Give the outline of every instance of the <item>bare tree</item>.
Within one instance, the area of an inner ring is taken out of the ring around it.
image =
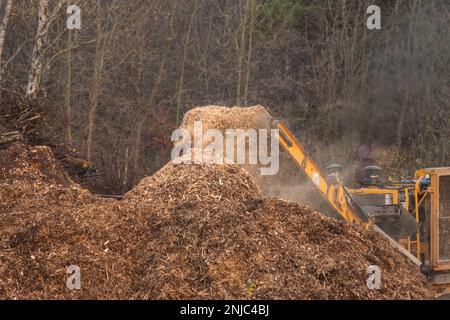
[[[13,0],[7,0],[5,10],[0,27],[0,83],[1,83],[3,71],[3,62],[2,58],[5,39],[5,34],[11,9],[12,8]]]
[[[159,60],[158,72],[155,79],[142,115],[138,121],[135,132],[132,147],[131,162],[132,160],[132,171],[135,180],[138,175],[139,164],[141,151],[142,135],[143,128],[150,115],[153,113],[160,87],[162,81],[165,73],[169,50],[169,46],[171,39],[170,35],[172,32],[172,25],[175,14],[177,8],[178,2],[174,1],[171,10],[166,17],[164,38],[164,47]]]
[[[247,106],[248,100],[249,88],[249,84],[251,76],[252,66],[253,43],[254,29],[255,29],[256,11],[257,9],[255,0],[249,0],[249,5],[248,5],[250,13],[249,12],[250,17],[248,29],[249,29],[248,34],[247,57],[245,73],[244,89],[243,96],[243,104]]]
[[[240,33],[239,40],[236,39],[237,55],[237,70],[236,93],[236,105],[240,105],[242,100],[241,94],[242,80],[242,76],[243,64],[245,57],[245,46],[246,34],[247,22],[249,14],[249,10],[250,0],[246,0],[245,4],[246,3],[240,28]]]
[[[73,142],[72,139],[71,116],[72,113],[71,108],[71,93],[72,71],[72,31],[67,29],[67,76],[65,89],[64,102],[64,117],[65,133],[66,141],[67,145],[71,146]]]
[[[38,23],[37,27],[35,44],[32,53],[31,68],[28,79],[28,83],[26,93],[29,96],[35,96],[38,91],[43,71],[43,64],[44,46],[51,23],[56,19],[58,13],[65,0],[59,0],[51,12],[49,8],[49,0],[38,0]]]
[[[179,123],[180,118],[182,97],[185,73],[187,56],[188,52],[188,48],[192,30],[195,16],[198,8],[198,0],[194,0],[192,13],[189,20],[188,27],[183,47],[183,51],[180,76],[178,87],[177,98],[176,119],[176,123]]]
[[[92,161],[92,150],[93,134],[95,126],[95,118],[98,104],[98,100],[99,88],[101,82],[105,56],[105,47],[106,39],[105,41],[103,14],[101,10],[100,4],[98,2],[96,10],[96,24],[97,36],[95,54],[93,75],[92,76],[89,94],[89,105],[88,128],[88,133],[86,143],[86,156],[88,161]]]

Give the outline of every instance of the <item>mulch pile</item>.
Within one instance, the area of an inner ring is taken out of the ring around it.
[[[17,143],[0,152],[0,299],[61,299],[82,298],[87,299],[106,298],[117,299],[131,295],[131,285],[134,274],[133,259],[127,253],[136,241],[132,232],[123,230],[130,218],[122,214],[116,207],[105,200],[95,198],[87,191],[72,182],[59,166],[50,149],[46,147],[31,147]],[[83,291],[69,291],[66,286],[66,268],[74,264],[81,268]]]
[[[143,276],[139,296],[152,299],[248,299],[414,299],[431,297],[423,278],[417,269],[392,248],[384,239],[374,232],[361,231],[320,214],[305,206],[277,199],[264,198],[250,175],[237,166],[197,165],[174,165],[169,163],[154,176],[143,179],[134,190],[128,193],[125,200],[132,206],[134,211],[146,217],[149,233],[140,268]],[[367,268],[376,264],[382,271],[382,290],[369,290],[366,284]]]
[[[0,299],[292,299],[416,299],[431,298],[432,294],[418,270],[376,233],[359,230],[322,215],[306,206],[264,196],[251,175],[240,167],[233,165],[177,165],[169,163],[154,175],[144,179],[120,201],[97,198],[71,181],[57,163],[48,147],[30,147],[17,142],[0,151]],[[375,264],[382,269],[382,289],[371,290],[366,287],[366,268]],[[77,264],[81,270],[81,290],[69,290],[66,286],[66,267]]]

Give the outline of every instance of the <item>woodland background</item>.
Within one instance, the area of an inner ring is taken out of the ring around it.
[[[214,104],[248,106],[258,104],[266,106],[275,117],[286,120],[289,126],[319,159],[322,165],[332,162],[347,164],[354,160],[355,149],[361,143],[370,143],[378,154],[384,154],[385,166],[392,175],[407,176],[417,167],[450,165],[450,1],[444,0],[120,0],[1,0],[0,36],[0,117],[6,125],[15,109],[20,109],[23,116],[10,125],[22,131],[37,118],[46,117],[45,125],[41,123],[38,139],[55,144],[63,144],[78,156],[89,160],[101,175],[89,179],[88,184],[98,192],[119,194],[128,190],[143,176],[153,173],[168,161],[172,145],[170,139],[171,131],[178,126],[185,112],[195,106]],[[366,8],[373,3],[381,7],[382,30],[368,30]],[[66,29],[67,7],[73,3],[81,8],[81,30]]]

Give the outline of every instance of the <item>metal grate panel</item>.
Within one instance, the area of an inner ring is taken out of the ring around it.
[[[392,195],[388,194],[360,194],[354,193],[353,195],[352,193],[352,198],[357,201],[360,206],[377,206],[392,205],[393,203]]]
[[[442,261],[450,261],[450,176],[441,176],[439,179],[439,212],[440,216],[439,221],[439,259]]]

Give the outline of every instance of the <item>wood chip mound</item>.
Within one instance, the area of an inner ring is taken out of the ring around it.
[[[132,284],[134,273],[133,249],[140,233],[131,232],[139,226],[130,216],[124,216],[117,205],[104,200],[95,198],[87,191],[72,182],[63,171],[47,147],[30,147],[16,143],[5,150],[0,151],[0,299],[120,299],[132,296]],[[80,266],[81,272],[82,290],[69,290],[66,285],[68,275],[66,268],[72,265]]]
[[[225,165],[176,165],[169,163],[153,176],[144,179],[120,201],[99,199],[62,176],[50,150],[41,147],[35,148],[15,144],[0,152],[0,299],[345,299],[416,299],[431,298],[432,294],[419,271],[375,233],[361,231],[324,216],[306,206],[264,197],[251,176],[239,166]],[[368,290],[366,269],[369,265],[378,265],[382,272],[382,289]],[[68,290],[66,268],[75,264],[81,268],[81,290]]]
[[[376,233],[359,230],[322,215],[305,206],[277,199],[263,198],[252,178],[238,166],[200,165],[175,165],[169,164],[154,176],[143,180],[137,187],[126,196],[126,201],[134,203],[133,210],[146,217],[149,237],[139,269],[143,276],[139,296],[151,299],[413,299],[430,298],[431,294],[419,270],[407,261]],[[367,287],[367,267],[376,264],[382,271],[382,289],[373,291]]]

